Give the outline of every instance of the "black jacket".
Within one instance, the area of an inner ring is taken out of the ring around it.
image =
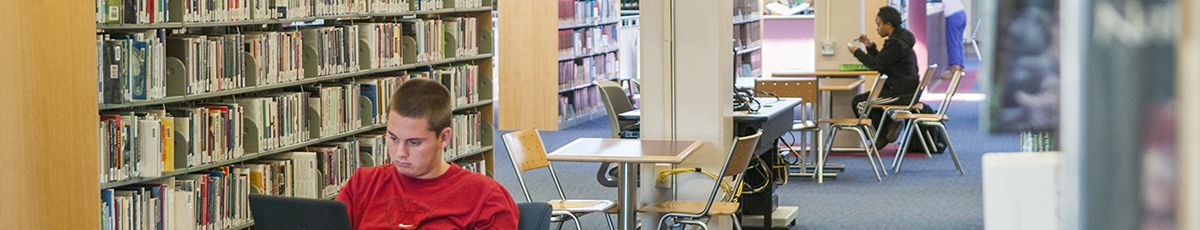
[[[910,31],[898,27],[890,36],[886,38],[882,49],[878,51],[873,43],[865,48],[866,54],[861,50],[856,50],[853,55],[867,67],[885,74],[889,77],[885,82],[880,97],[911,97],[919,84],[917,60],[913,49],[915,42],[915,37]]]

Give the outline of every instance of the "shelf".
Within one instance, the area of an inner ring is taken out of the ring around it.
[[[734,20],[734,25],[743,24],[749,23],[756,22],[760,21],[762,18],[760,15],[759,17],[749,18],[751,19]]]
[[[254,226],[254,224],[252,220],[251,220],[246,223],[228,228],[228,230],[238,230],[249,229]]]
[[[595,85],[595,83],[591,82],[584,84],[567,88],[560,89],[559,92],[560,93],[564,93],[582,89]]]
[[[232,26],[286,24],[296,22],[306,22],[320,20],[359,19],[374,17],[408,16],[479,12],[489,11],[493,10],[491,6],[485,6],[483,7],[467,8],[445,9],[426,11],[412,11],[392,13],[376,13],[323,16],[317,16],[288,19],[269,19],[223,22],[175,22],[143,24],[97,24],[96,27],[101,30],[129,30],[152,29],[185,28],[217,27]]]
[[[573,60],[590,57],[599,55],[619,51],[619,48],[614,48],[600,52],[596,52],[588,54],[575,56],[573,57],[560,57],[558,61],[560,62]]]
[[[483,106],[492,104],[494,100],[490,99],[486,99],[488,100],[483,100],[479,102],[472,103],[458,106],[455,107],[453,111],[455,112],[469,109]]]
[[[590,27],[594,26],[598,26],[611,24],[615,24],[619,22],[619,20],[609,20],[611,21],[607,21],[596,23],[590,23],[580,24],[565,26],[559,26],[559,30],[573,29]]]
[[[385,127],[384,123],[370,126],[332,136],[319,138],[274,149],[259,153],[248,153],[243,156],[234,159],[211,163],[200,166],[192,167],[184,169],[177,169],[173,172],[164,172],[162,176],[137,178],[129,179],[121,181],[105,183],[100,184],[102,189],[114,188],[134,184],[148,182],[210,169],[218,167],[255,159],[262,157],[290,151],[312,145],[335,140],[374,130]]]
[[[128,103],[116,104],[100,104],[99,110],[107,110],[174,103],[227,96],[260,91],[304,85],[320,82],[387,72],[403,70],[426,66],[438,65],[456,62],[467,61],[489,58],[493,54],[482,54],[478,55],[447,59],[432,62],[409,64],[397,67],[366,70],[350,73],[344,73],[304,79],[296,81],[260,86],[256,86],[205,93],[195,95],[179,96],[174,96],[165,98]]]
[[[454,162],[456,161],[465,159],[473,156],[481,154],[485,152],[490,151],[494,149],[494,146],[488,146],[473,150],[465,154],[463,154],[447,159],[444,160],[447,162]]]
[[[740,50],[736,52],[735,56],[738,55],[742,55],[750,53],[754,51],[760,50],[762,47],[762,45],[756,45],[756,46],[749,48]]]
[[[598,109],[597,111],[565,120],[559,121],[559,128],[560,130],[576,126],[593,120],[607,115],[603,109]]]

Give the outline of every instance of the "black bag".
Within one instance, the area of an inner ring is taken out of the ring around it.
[[[928,138],[932,137],[933,142],[929,146],[931,153],[939,154],[944,152],[946,147],[946,141],[942,134],[943,130],[939,127],[935,126],[931,126],[921,125],[919,128],[927,134],[931,135],[926,136],[927,140],[926,143],[929,143]],[[925,150],[919,137],[916,133],[912,133],[909,141],[908,152],[925,152]],[[927,104],[923,104],[923,106],[919,112],[927,114],[937,113]]]

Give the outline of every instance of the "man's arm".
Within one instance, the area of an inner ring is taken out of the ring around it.
[[[513,198],[509,194],[500,184],[493,182],[494,184],[487,194],[483,203],[479,209],[478,215],[475,221],[472,225],[475,229],[517,229],[517,225],[519,218],[519,214]]]
[[[902,56],[903,49],[899,43],[890,39],[889,41],[885,41],[883,49],[874,54],[869,54],[859,50],[854,52],[854,56],[864,65],[871,69],[878,70],[882,70],[886,67],[898,62]],[[874,51],[874,48],[868,48],[868,50]]]

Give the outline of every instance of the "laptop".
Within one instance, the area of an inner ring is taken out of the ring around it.
[[[352,230],[346,206],[340,201],[311,199],[250,194],[249,198],[251,213],[253,217],[255,229],[268,230],[280,229],[295,230],[309,229],[332,230]]]

